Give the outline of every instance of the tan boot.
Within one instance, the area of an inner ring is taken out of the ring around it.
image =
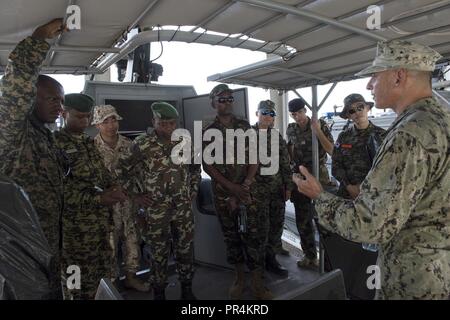
[[[230,299],[234,300],[238,300],[242,299],[242,295],[245,287],[245,274],[244,265],[242,264],[236,264],[235,267],[235,278],[233,283],[229,290],[229,293]]]
[[[255,298],[258,300],[270,300],[274,298],[274,296],[271,291],[264,286],[262,275],[262,270],[260,269],[256,269],[251,272],[252,279],[251,280],[251,289]]]
[[[136,290],[142,292],[148,292],[150,289],[150,285],[141,280],[137,277],[135,273],[131,272],[128,272],[124,281],[124,286],[127,288]]]

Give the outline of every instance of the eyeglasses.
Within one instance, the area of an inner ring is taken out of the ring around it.
[[[276,112],[274,111],[261,111],[261,113],[260,111],[261,115],[265,116],[269,116],[268,115],[272,117],[275,117],[276,116]]]
[[[362,111],[364,109],[365,105],[364,104],[360,104],[356,106],[356,111],[355,108],[351,108],[348,112],[349,115],[352,115],[358,111]]]
[[[223,104],[224,103],[233,103],[234,101],[234,97],[230,96],[231,97],[221,97],[217,98],[217,100],[218,102]]]

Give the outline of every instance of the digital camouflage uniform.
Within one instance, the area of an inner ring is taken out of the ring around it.
[[[328,229],[356,242],[374,243],[379,245],[379,264],[381,275],[381,288],[378,298],[399,299],[448,299],[450,295],[450,142],[450,115],[449,110],[441,106],[432,97],[417,101],[402,112],[390,127],[374,161],[373,167],[361,185],[361,192],[355,201],[346,200],[323,191],[314,203],[319,216],[320,223]]]
[[[267,153],[270,158],[271,152],[271,134],[275,132],[279,135],[279,159],[279,168],[277,173],[273,175],[261,175],[260,168],[256,176],[255,196],[257,200],[259,214],[264,214],[267,223],[266,228],[267,239],[266,246],[266,255],[271,257],[280,252],[282,248],[281,239],[284,225],[285,213],[285,191],[293,189],[294,185],[292,179],[292,172],[290,166],[289,156],[286,143],[279,132],[270,128],[267,132]],[[251,127],[256,130],[259,138],[259,131],[258,123]],[[263,166],[270,166],[271,164]]]
[[[351,198],[346,188],[346,185],[354,185],[361,184],[371,167],[376,153],[376,149],[380,146],[384,136],[385,130],[379,127],[374,125],[369,121],[369,126],[365,129],[358,129],[354,124],[349,126],[347,129],[340,133],[333,150],[332,161],[332,174],[340,183],[339,189],[337,195],[349,199]]]
[[[254,194],[254,190],[252,190],[252,200],[250,204],[246,204],[247,218],[247,232],[242,235],[238,232],[238,222],[234,212],[231,212],[228,202],[231,196],[228,190],[226,190],[216,181],[212,178],[212,185],[214,196],[215,207],[222,230],[226,246],[228,263],[234,265],[246,263],[250,270],[260,269],[264,269],[266,219],[263,212],[259,212]],[[212,164],[212,166],[222,174],[225,178],[233,183],[242,184],[247,176],[247,164],[223,164]],[[222,132],[224,139],[226,136],[226,129],[241,129],[245,131],[252,128],[247,120],[241,119],[234,116],[230,127],[226,127],[220,122],[217,116],[211,124],[204,126],[204,132],[210,129],[216,129]],[[223,155],[226,156],[226,145],[224,140],[223,146]],[[248,144],[246,143],[245,150],[247,156],[248,154]],[[235,142],[235,157],[237,156],[237,145]],[[209,143],[205,141],[203,151]],[[237,162],[235,158],[233,162]]]
[[[153,130],[138,137],[133,141],[131,156],[121,159],[118,174],[128,192],[134,194],[149,193],[155,203],[151,207],[145,208],[146,230],[143,230],[143,236],[151,251],[151,282],[154,289],[167,286],[167,276],[168,259],[170,252],[170,242],[172,238],[178,276],[181,283],[188,283],[192,281],[194,274],[193,257],[194,219],[191,204],[191,196],[198,191],[198,186],[201,180],[200,171],[200,165],[176,164],[172,161],[171,156],[172,148],[179,142],[173,142],[166,144],[157,136],[156,131]]]
[[[55,146],[53,134],[32,112],[36,94],[36,83],[41,65],[49,49],[49,43],[29,37],[19,43],[9,57],[9,63],[1,82],[0,117],[0,172],[11,178],[26,191],[39,217],[40,223],[54,257],[50,282],[54,293],[54,298],[62,297],[60,279],[60,265],[61,217],[63,206],[63,158]]]
[[[100,190],[106,190],[114,185],[114,181],[111,175],[104,165],[102,158],[90,137],[84,134],[80,135],[70,134],[65,128],[58,132],[54,132],[58,147],[66,153],[70,164],[71,171],[66,180],[65,199],[65,208],[63,216],[63,270],[67,270],[67,266],[76,265],[81,268],[81,288],[70,290],[69,295],[74,299],[93,299],[101,278],[112,278],[111,272],[112,250],[109,239],[112,226],[111,211],[107,207],[100,204]]]
[[[118,267],[118,250],[119,240],[123,239],[126,249],[124,256],[125,266],[125,271],[135,273],[138,271],[140,258],[139,249],[139,237],[136,222],[136,215],[130,200],[123,203],[117,203],[113,208],[113,218],[114,226],[112,234],[111,243],[113,250],[113,274],[118,277],[120,271]],[[111,148],[102,138],[99,133],[94,139],[95,144],[101,155],[105,165],[112,175],[116,175],[116,171],[120,157],[125,158],[130,154],[130,149],[133,141],[119,134],[116,148]]]
[[[300,235],[303,252],[308,259],[317,259],[317,251],[315,243],[313,220],[311,208],[311,200],[303,194],[299,193],[296,187],[292,190],[291,199],[295,208],[296,220],[297,228]],[[292,149],[292,156],[291,163],[293,168],[293,172],[298,172],[298,167],[302,165],[312,172],[313,163],[312,150],[312,139],[311,120],[309,119],[304,130],[296,123],[289,123],[287,130],[287,139],[288,147]],[[319,174],[321,183],[326,185],[329,181],[329,177],[326,165],[327,155],[325,150],[318,140],[319,160]],[[333,138],[329,129],[324,120],[320,119],[321,130],[331,143]]]

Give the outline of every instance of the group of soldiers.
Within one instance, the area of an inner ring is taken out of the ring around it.
[[[371,76],[366,88],[371,91],[377,107],[381,109],[392,108],[398,117],[384,134],[381,144],[374,140],[376,152],[367,149],[368,160],[361,159],[361,165],[366,161],[373,162],[369,172],[363,175],[352,171],[358,167],[343,169],[341,165],[346,155],[365,147],[352,139],[360,132],[361,122],[357,115],[358,110],[363,108],[361,99],[353,95],[347,101],[355,101],[347,113],[354,123],[354,128],[341,133],[332,156],[338,159],[333,165],[333,173],[341,182],[338,195],[327,192],[316,178],[311,175],[308,168],[300,166],[300,173],[293,176],[299,191],[314,201],[314,206],[320,226],[349,240],[378,246],[379,288],[376,299],[450,299],[450,111],[433,97],[431,81],[436,62],[440,59],[441,55],[430,47],[406,41],[394,40],[378,42],[377,55],[372,65],[357,74],[361,76]],[[373,127],[374,133],[380,132]]]
[[[289,102],[289,112],[294,121],[287,128],[287,143],[282,137],[280,133],[273,129],[276,112],[275,104],[271,100],[261,101],[257,109],[258,122],[251,127],[247,121],[234,116],[232,111],[233,99],[232,91],[226,84],[220,84],[211,91],[210,96],[212,106],[217,112],[217,118],[204,129],[217,129],[224,133],[226,129],[254,129],[258,134],[263,130],[267,131],[267,148],[269,155],[273,151],[279,153],[279,169],[276,174],[262,175],[260,171],[265,165],[205,165],[205,171],[212,177],[216,209],[226,242],[228,262],[235,267],[235,279],[230,289],[230,298],[241,299],[245,284],[245,264],[250,271],[252,279],[251,288],[255,297],[262,299],[270,299],[274,295],[263,285],[262,276],[264,269],[281,276],[288,276],[288,271],[276,260],[276,254],[290,254],[282,248],[281,237],[283,231],[286,201],[290,200],[294,203],[296,220],[304,257],[297,262],[298,267],[317,269],[318,265],[314,223],[311,199],[299,192],[292,180],[292,174],[297,172],[300,165],[311,170],[313,165],[312,140],[312,130],[319,139],[319,170],[321,183],[325,186],[332,185],[326,166],[327,154],[332,155],[333,173],[340,183],[339,193],[348,199],[356,198],[361,183],[371,167],[374,155],[371,150],[376,150],[383,138],[384,130],[372,124],[368,119],[368,113],[373,104],[366,102],[360,94],[352,94],[345,98],[341,118],[352,120],[353,124],[341,133],[335,145],[329,128],[324,120],[312,119],[306,115],[306,107],[303,98],[294,99]],[[247,235],[239,235],[236,216],[240,213],[236,205],[244,202],[248,214]],[[270,150],[270,134],[279,134],[279,150]]]
[[[325,121],[307,117],[304,100],[296,99],[289,101],[289,112],[294,121],[286,130],[287,142],[273,127],[276,111],[275,104],[269,100],[259,102],[257,111],[258,121],[254,126],[233,114],[233,92],[226,84],[219,84],[209,94],[211,106],[218,113],[213,121],[204,126],[204,130],[217,129],[225,135],[227,129],[254,129],[258,135],[264,130],[269,135],[279,135],[279,148],[268,153],[279,152],[279,171],[271,175],[260,174],[265,165],[245,163],[203,164],[204,171],[211,176],[216,211],[224,236],[228,262],[235,268],[235,278],[229,290],[230,299],[241,299],[245,288],[246,267],[251,274],[251,291],[256,299],[273,299],[273,294],[264,284],[264,270],[284,276],[288,273],[276,259],[276,254],[290,254],[282,248],[281,237],[284,222],[285,202],[289,199],[293,202],[304,258],[297,263],[300,268],[317,268],[317,251],[314,235],[313,207],[317,210],[319,224],[351,240],[381,244],[384,283],[383,296],[387,298],[420,297],[442,298],[449,293],[448,224],[449,157],[448,152],[449,114],[430,97],[408,109],[409,104],[391,105],[400,111],[407,110],[387,133],[369,121],[367,115],[372,105],[357,93],[346,96],[341,117],[353,121],[339,136],[335,145]],[[118,259],[119,243],[124,242],[125,286],[147,292],[152,285],[155,300],[164,300],[168,277],[167,270],[169,253],[172,247],[181,286],[181,299],[196,300],[192,287],[194,272],[193,242],[194,224],[192,201],[196,198],[201,178],[201,167],[193,161],[177,163],[172,160],[172,151],[177,142],[171,140],[179,115],[175,107],[165,102],[152,103],[153,128],[133,141],[118,134],[120,116],[111,105],[96,106],[92,98],[83,94],[64,94],[64,88],[51,77],[38,74],[50,46],[46,41],[63,32],[62,19],[57,19],[37,28],[32,35],[19,43],[12,53],[2,81],[0,107],[0,137],[1,173],[10,177],[26,191],[38,215],[53,256],[49,281],[53,299],[62,298],[61,283],[69,266],[78,266],[81,270],[81,288],[64,287],[64,296],[70,299],[93,299],[101,278],[117,279],[119,275]],[[402,52],[394,44],[384,44],[379,54],[384,55],[370,71],[376,75],[406,66],[413,70],[428,71],[437,59],[435,53],[409,43],[402,43]],[[151,258],[150,284],[142,281],[135,275],[139,267],[141,238],[149,245]],[[319,181],[309,174],[312,169],[312,131],[319,139]],[[323,190],[331,181],[326,166],[327,153],[332,157],[332,173],[340,184],[337,196]],[[383,101],[384,88],[374,76],[367,87],[377,88],[375,98],[381,108],[396,101]],[[411,90],[409,74],[398,72],[398,85],[413,95],[421,92]],[[434,121],[442,126],[438,129],[413,112],[428,112],[424,106],[432,106]],[[48,129],[62,113],[65,127],[55,133]],[[83,132],[92,123],[100,130],[94,140]],[[436,139],[425,139],[407,123],[420,123],[423,136],[432,136]],[[430,170],[425,172],[418,170],[415,160]],[[421,271],[420,278],[413,278],[415,268]],[[407,256],[412,245],[415,256]],[[443,196],[445,204],[435,201]],[[140,224],[135,223],[139,212]],[[424,233],[418,232],[426,224]]]
[[[197,192],[201,166],[176,164],[169,160],[172,146],[171,135],[176,126],[177,112],[173,106],[163,102],[154,103],[151,107],[154,115],[152,132],[136,139],[134,143],[118,134],[118,122],[121,118],[112,105],[94,106],[95,102],[90,96],[82,94],[64,94],[64,88],[53,78],[39,74],[40,67],[50,47],[46,40],[56,37],[63,30],[62,19],[56,19],[36,29],[32,35],[19,43],[12,53],[2,81],[0,110],[1,124],[0,150],[2,158],[1,173],[11,178],[25,190],[39,217],[40,225],[46,237],[53,257],[49,267],[49,294],[45,297],[55,299],[94,299],[101,278],[119,279],[118,243],[124,243],[125,286],[141,291],[149,291],[149,285],[136,276],[140,263],[140,235],[151,244],[152,266],[151,282],[157,299],[163,299],[167,275],[167,258],[170,246],[167,234],[175,234],[173,242],[182,288],[182,299],[195,299],[192,290],[193,264],[193,217],[190,205]],[[48,128],[61,114],[65,124],[61,130],[53,132]],[[94,140],[84,133],[90,123],[95,124],[99,131]],[[146,225],[140,231],[136,224],[136,213],[141,208]],[[68,281],[74,266],[79,269],[79,286]]]

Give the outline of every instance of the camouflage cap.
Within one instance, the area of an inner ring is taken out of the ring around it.
[[[71,109],[74,109],[80,112],[91,112],[95,102],[93,98],[88,95],[80,93],[71,93],[73,94],[69,94],[65,95],[64,100],[64,106]]]
[[[304,106],[306,105],[304,100],[300,98],[297,98],[290,101],[289,100],[288,106],[289,112],[296,112],[306,107]]]
[[[166,102],[154,102],[151,106],[152,111],[155,117],[156,117],[163,120],[169,120],[178,118],[179,116],[178,112],[175,107],[174,107],[170,104]]]
[[[224,92],[228,92],[233,93],[233,89],[232,91],[228,86],[229,85],[224,84],[220,84],[216,86],[215,86],[211,91],[209,95],[210,99],[212,99],[216,96],[221,94]]]
[[[275,103],[273,101],[269,100],[262,100],[264,101],[260,101],[258,105],[258,111],[275,111]]]
[[[427,46],[407,41],[399,40],[394,40],[390,41],[382,41],[378,42],[376,56],[371,66],[357,73],[356,76],[368,75],[392,69],[403,68],[420,71],[434,71],[436,62],[442,57],[438,52]]]
[[[342,111],[339,115],[340,117],[344,119],[348,119],[348,111],[354,103],[359,102],[363,102],[364,104],[368,105],[370,109],[374,106],[374,102],[366,102],[364,98],[361,94],[357,94],[355,93],[347,96],[344,100],[344,107]]]
[[[92,124],[99,124],[101,123],[108,118],[112,116],[113,116],[118,120],[122,120],[122,117],[120,117],[113,105],[97,105],[99,106],[95,106],[94,111]]]

